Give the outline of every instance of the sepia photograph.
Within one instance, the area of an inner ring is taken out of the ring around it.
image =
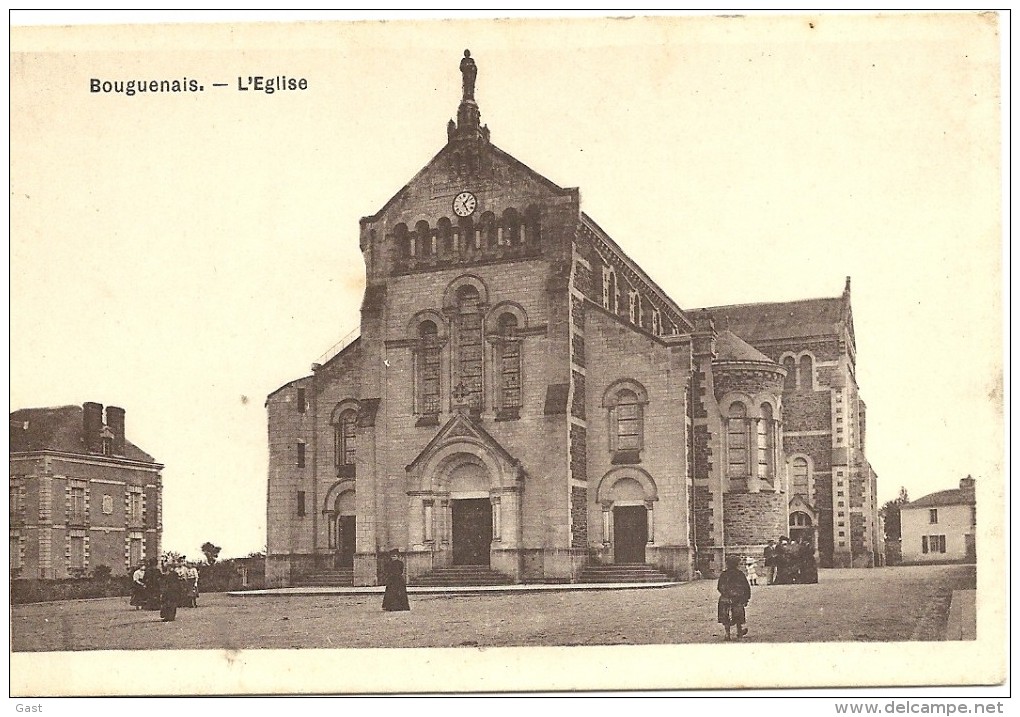
[[[10,696],[312,695],[727,690],[738,696],[764,690],[1002,686],[1008,679],[1008,577],[1003,173],[1002,18],[997,12],[475,16],[444,14],[233,18],[197,12],[119,19],[95,13],[68,25],[34,17],[10,27]]]

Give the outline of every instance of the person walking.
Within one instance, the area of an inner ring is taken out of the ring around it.
[[[404,564],[399,558],[399,551],[395,549],[389,552],[389,559],[385,567],[385,589],[382,607],[383,611],[405,611],[410,610],[404,574]]]
[[[717,619],[725,628],[725,640],[729,641],[731,637],[731,627],[736,626],[736,639],[740,640],[749,631],[744,626],[746,619],[745,608],[751,597],[750,585],[740,568],[740,556],[730,555],[725,558],[725,569],[721,574],[717,584],[717,589],[720,594],[717,609]]]
[[[161,578],[160,589],[160,617],[165,622],[175,621],[177,610],[184,598],[184,583],[176,567],[171,565],[166,565]]]

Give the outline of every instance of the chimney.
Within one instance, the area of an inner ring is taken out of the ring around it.
[[[106,423],[113,435],[112,451],[114,455],[124,455],[125,451],[125,409],[113,406],[106,407]]]
[[[102,404],[91,402],[87,402],[82,405],[83,411],[83,438],[86,452],[101,452],[100,435],[103,425],[103,408]]]
[[[960,489],[967,490],[973,490],[975,487],[975,480],[969,475],[965,478],[961,479],[959,485]]]

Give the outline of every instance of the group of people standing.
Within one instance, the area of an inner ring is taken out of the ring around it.
[[[139,610],[159,610],[162,621],[166,622],[175,621],[177,608],[182,606],[197,607],[199,573],[196,567],[186,565],[183,559],[176,561],[163,561],[161,565],[156,558],[150,558],[144,566],[140,566],[132,573],[132,588],[130,605]]]
[[[764,559],[767,575],[767,584],[805,584],[818,582],[818,570],[813,546],[809,540],[791,540],[783,535],[778,542],[770,540],[764,550]]]
[[[717,607],[717,620],[725,629],[725,640],[732,640],[732,629],[736,627],[736,640],[742,639],[748,632],[746,626],[746,607],[751,597],[751,585],[757,585],[756,559],[749,557],[743,560],[737,555],[728,555],[725,559],[725,568],[720,575],[717,585],[719,596]],[[784,535],[778,542],[770,540],[764,550],[765,579],[767,585],[818,583],[818,571],[812,544],[807,540],[792,541]]]

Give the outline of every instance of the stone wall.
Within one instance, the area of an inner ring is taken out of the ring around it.
[[[786,522],[787,510],[785,493],[759,492],[757,493],[726,493],[723,497],[723,513],[725,546],[759,546],[786,534],[788,530]]]

